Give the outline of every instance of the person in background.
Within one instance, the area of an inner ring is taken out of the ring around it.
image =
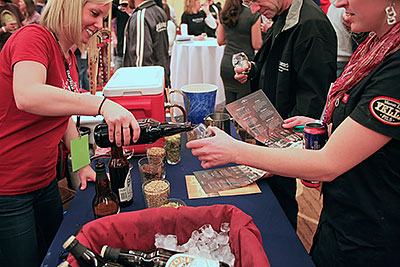
[[[115,63],[114,67],[115,71],[121,67],[122,67],[123,55],[124,39],[124,35],[125,27],[130,15],[134,11],[129,6],[129,0],[113,0],[112,9],[112,16],[116,22],[116,29],[114,32],[115,36],[114,41],[116,41],[116,48]]]
[[[253,14],[249,8],[242,5],[242,0],[226,0],[225,4],[220,14],[220,18],[221,20],[217,32],[217,40],[219,45],[226,45],[220,67],[220,71],[224,86],[226,102],[228,104],[250,93],[250,81],[243,84],[238,83],[234,78],[234,71],[232,63],[232,55],[243,51],[251,61],[254,57],[254,50],[259,50],[262,44],[261,29],[261,19],[259,13]]]
[[[40,13],[38,12],[37,11],[35,6],[33,2],[33,0],[19,0],[19,8],[22,14],[24,15],[26,20],[26,24],[37,24],[39,23]]]
[[[356,266],[397,266],[400,243],[400,167],[399,163],[400,153],[400,24],[399,20],[400,8],[400,0],[365,1],[351,0],[337,0],[336,7],[346,9],[347,19],[352,32],[371,32],[366,40],[360,45],[352,56],[342,75],[333,85],[328,97],[324,120],[333,131],[324,147],[319,150],[312,150],[289,148],[279,149],[256,146],[235,140],[217,128],[212,128],[216,135],[211,138],[188,142],[187,146],[202,162],[202,167],[207,168],[232,162],[250,166],[287,177],[302,177],[308,180],[322,181],[323,206],[310,254],[317,267]],[[294,117],[285,120],[284,128],[289,128],[316,120],[304,117]]]
[[[337,59],[337,78],[340,77],[351,56],[353,53],[353,46],[351,34],[348,27],[344,25],[344,21],[345,9],[336,7],[336,0],[328,7],[327,15],[335,30],[337,37],[338,44]]]
[[[221,8],[216,4],[215,4],[213,0],[205,0],[201,8],[202,10],[207,9],[211,14],[217,23],[217,25],[220,20],[220,14]],[[215,30],[207,29],[207,35],[211,37],[215,37],[216,35],[216,28]]]
[[[111,0],[77,0],[73,1],[51,0],[41,16],[40,24],[26,25],[12,34],[0,53],[0,123],[1,127],[0,138],[0,267],[39,267],[58,229],[63,217],[62,203],[56,179],[56,170],[58,146],[62,139],[69,150],[70,141],[78,137],[78,130],[70,115],[103,116],[109,127],[109,139],[116,142],[118,146],[122,145],[121,139],[122,135],[126,145],[139,138],[140,128],[132,113],[118,104],[101,96],[78,93],[78,74],[75,67],[76,61],[71,48],[88,42],[92,35],[102,29],[104,19],[108,16]],[[87,182],[95,180],[95,172],[87,164],[79,170],[82,191],[86,188]],[[133,137],[131,135],[129,127],[133,128]]]
[[[35,2],[35,6],[38,13],[41,14],[44,8],[47,3],[47,0],[36,0]]]
[[[0,0],[0,52],[8,39],[12,34],[16,30],[24,25],[25,25],[25,18],[24,16],[16,5],[12,4],[10,0]]]
[[[170,60],[172,53],[172,49],[176,36],[177,29],[176,25],[172,20],[170,12],[170,8],[168,4],[164,3],[163,6],[165,12],[167,16],[168,22],[167,30],[168,34],[169,46],[168,52],[169,56],[169,60]]]
[[[217,23],[207,8],[201,9],[200,0],[185,0],[184,5],[184,12],[181,17],[181,24],[188,24],[188,34],[197,36],[206,33],[210,37],[216,37],[215,31],[217,27]]]
[[[317,5],[311,0],[254,0],[246,3],[250,6],[253,13],[259,12],[274,22],[267,32],[262,46],[257,53],[251,66],[250,73],[246,74],[238,74],[234,77],[241,83],[245,83],[250,78],[252,92],[262,89],[283,119],[297,115],[316,117],[321,116],[329,87],[336,77],[337,41],[335,32],[327,17]],[[296,181],[276,175],[267,180],[271,188],[292,225],[296,230],[298,208],[296,197]]]
[[[164,4],[167,4],[169,9],[171,19],[174,23],[176,26],[177,28],[178,24],[177,18],[175,10],[172,6],[167,3],[167,0],[162,0],[163,5]]]
[[[209,11],[216,21],[220,21],[220,16],[219,16],[221,9],[221,7],[216,4],[213,0],[205,0],[204,4],[202,5],[202,9],[208,9]]]
[[[167,24],[168,19],[163,9],[158,6],[153,0],[129,0],[130,8],[135,9],[127,22],[124,34],[126,43],[126,46],[123,58],[123,67],[130,67],[153,66],[159,65],[163,67],[165,72],[165,85],[167,88],[170,84],[170,71],[168,51],[169,45],[168,41]]]

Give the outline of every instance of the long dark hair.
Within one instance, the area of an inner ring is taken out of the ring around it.
[[[226,1],[223,8],[220,13],[220,18],[221,22],[229,27],[235,27],[237,23],[240,15],[243,9],[242,0],[226,0]]]

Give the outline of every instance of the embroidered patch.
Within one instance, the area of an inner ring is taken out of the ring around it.
[[[400,101],[389,97],[380,96],[373,99],[370,103],[370,110],[374,117],[378,119],[380,121],[387,124],[392,125],[400,125]]]

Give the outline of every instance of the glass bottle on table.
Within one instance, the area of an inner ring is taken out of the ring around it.
[[[138,121],[140,128],[140,137],[135,144],[131,139],[130,145],[149,144],[156,142],[160,138],[192,130],[194,128],[190,122],[179,123],[167,122],[159,122],[150,118],[146,119],[139,119]],[[108,129],[108,125],[104,123],[96,125],[94,132],[94,137],[96,144],[100,147],[104,148],[116,146],[114,141],[112,144],[109,140]],[[133,131],[130,127],[131,135],[133,135]]]
[[[94,213],[95,219],[106,216],[119,213],[120,210],[118,198],[111,189],[110,184],[108,178],[106,174],[105,165],[103,162],[100,162],[95,165],[96,177],[96,193],[94,197],[92,202],[92,206]]]
[[[101,256],[105,259],[111,262],[121,264],[126,267],[143,266],[156,266],[161,267],[165,266],[168,267],[177,266],[175,262],[185,263],[185,267],[186,266],[190,267],[192,262],[197,264],[194,266],[225,267],[229,267],[229,265],[223,262],[219,262],[214,260],[202,258],[196,256],[185,254],[175,251],[168,250],[160,248],[154,250],[149,252],[145,252],[137,250],[125,250],[117,248],[113,248],[106,245],[101,249]]]
[[[123,152],[122,147],[111,147],[111,158],[108,165],[110,177],[111,187],[112,190],[117,196],[121,207],[126,207],[132,204],[133,200],[132,182],[130,172],[129,163]]]
[[[63,247],[65,250],[72,254],[77,261],[80,267],[123,267],[123,265],[116,263],[108,262],[98,254],[80,243],[76,238],[72,235],[64,242]]]

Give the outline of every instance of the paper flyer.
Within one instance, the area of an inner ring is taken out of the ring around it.
[[[253,93],[226,105],[226,109],[238,124],[257,140],[269,147],[285,148],[290,147],[302,148],[303,144],[302,136],[297,135],[292,129],[285,129],[282,127],[283,119],[262,90],[259,90]]]

